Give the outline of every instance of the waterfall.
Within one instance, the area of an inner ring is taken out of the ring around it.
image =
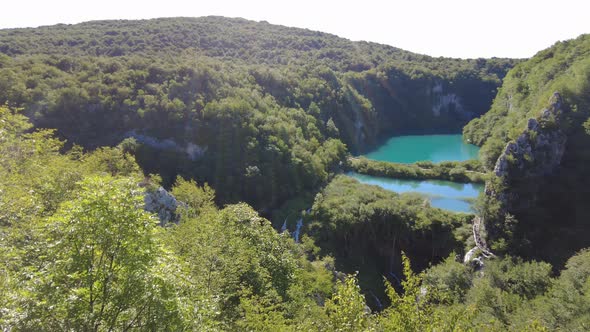
[[[393,272],[389,272],[389,275],[399,284],[397,285],[401,285],[401,281]]]
[[[303,217],[311,212],[311,207],[303,212],[301,212],[300,217],[297,221],[295,230],[293,233],[293,237],[296,243],[300,243],[299,242],[301,231],[301,229],[303,225]],[[284,220],[284,222],[281,228],[281,233],[287,231],[288,229],[287,225],[287,221],[288,217]]]
[[[296,229],[293,235],[296,243],[299,243],[300,230],[303,225],[303,221],[302,218],[300,218],[297,220]]]
[[[379,299],[372,291],[369,291],[370,295],[371,294],[375,301],[379,309],[380,310],[384,309],[383,308],[382,302]]]

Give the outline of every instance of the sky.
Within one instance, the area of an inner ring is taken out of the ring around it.
[[[327,32],[349,39],[377,42],[428,55],[465,58],[498,57],[527,58],[559,41],[574,38],[583,33],[590,33],[590,0],[380,0],[294,0],[195,0],[191,1],[169,0],[94,0],[90,1],[84,0],[6,0],[0,6],[0,28],[31,27],[61,23],[70,24],[99,19],[144,19],[162,17],[195,17],[213,15],[237,17],[283,25]]]

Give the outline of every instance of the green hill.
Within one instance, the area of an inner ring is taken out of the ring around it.
[[[390,135],[411,132],[458,132],[467,121],[487,110],[504,74],[516,61],[505,59],[481,59],[465,60],[429,57],[374,43],[354,42],[328,34],[243,20],[216,17],[122,21],[102,21],[24,29],[0,30],[0,102],[23,109],[38,128],[56,128],[59,136],[90,149],[106,145],[111,146],[132,135],[140,144],[135,154],[145,171],[161,173],[169,185],[178,173],[208,182],[217,189],[221,202],[247,201],[263,211],[324,181],[329,171],[343,159],[344,142],[350,152],[364,151]]]

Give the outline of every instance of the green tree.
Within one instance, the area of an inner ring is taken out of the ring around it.
[[[456,261],[453,253],[444,261],[430,268],[425,272],[424,279],[424,283],[430,287],[436,289],[441,295],[445,297],[445,301],[448,301],[452,303],[461,303],[464,299],[466,293],[471,286],[473,275],[472,270],[470,267]]]
[[[402,257],[405,279],[401,282],[402,292],[398,293],[386,279],[387,294],[392,304],[376,317],[376,323],[379,331],[479,331],[483,326],[477,326],[472,322],[475,312],[472,307],[464,306],[448,306],[436,304],[446,301],[446,294],[438,292],[437,288],[430,287],[424,282],[424,273],[416,274],[411,269],[410,261],[406,255],[402,253]]]
[[[523,307],[513,320],[514,324],[535,320],[541,322],[551,330],[578,331],[588,331],[590,327],[590,287],[590,249],[584,249],[569,259],[559,278],[555,279],[551,289],[543,296],[538,297],[527,306]]]
[[[101,331],[138,329],[151,330],[177,330],[185,327],[185,314],[191,311],[189,303],[183,303],[184,297],[168,273],[179,273],[179,265],[160,245],[157,238],[156,219],[142,210],[142,192],[134,178],[120,179],[104,176],[89,178],[81,182],[77,198],[61,205],[57,212],[44,223],[39,246],[43,246],[46,251],[41,260],[41,265],[26,285],[21,302],[22,318],[16,324],[17,329],[32,330],[60,330]]]
[[[347,276],[344,280],[339,282],[337,286],[336,291],[332,298],[326,301],[325,308],[328,318],[329,326],[328,330],[335,331],[349,331],[351,332],[368,330],[369,322],[369,310],[365,303],[365,298],[361,293],[355,276]]]
[[[178,176],[171,193],[180,201],[187,204],[188,210],[187,212],[193,216],[197,214],[202,210],[208,208],[214,208],[215,191],[206,184],[200,188],[194,180],[186,180],[180,176]]]

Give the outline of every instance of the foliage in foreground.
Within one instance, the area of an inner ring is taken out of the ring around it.
[[[590,302],[590,251],[584,251],[572,258],[559,278],[552,278],[549,265],[511,260],[489,261],[483,271],[476,271],[451,259],[420,274],[415,274],[403,255],[403,277],[399,286],[385,282],[391,304],[379,313],[371,313],[355,275],[343,276],[333,270],[331,258],[311,261],[310,242],[299,246],[286,234],[278,234],[266,220],[245,204],[230,205],[220,210],[213,203],[214,193],[210,188],[179,178],[172,191],[187,202],[179,225],[158,228],[155,217],[143,211],[143,188],[137,184],[156,180],[144,179],[133,159],[120,148],[106,148],[85,154],[75,147],[65,154],[59,153],[63,144],[48,131],[27,132],[30,126],[24,117],[5,107],[0,107],[0,205],[0,327],[4,330],[24,331],[83,330],[103,331],[118,330],[359,331],[455,331],[560,329],[574,331],[587,331]]]

